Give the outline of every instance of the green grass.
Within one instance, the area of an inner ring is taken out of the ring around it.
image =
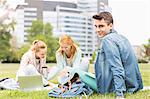
[[[140,64],[140,69],[143,81],[144,85],[145,86],[150,86],[150,64]]]
[[[13,91],[7,90],[4,90],[0,91],[0,99],[29,99],[56,99],[54,98],[48,97],[48,91],[37,91],[29,92]],[[19,66],[19,64],[0,64],[0,78],[10,77],[11,78],[15,78],[15,75],[17,70]],[[140,64],[140,69],[144,85],[145,86],[150,86],[150,64]],[[150,99],[150,90],[146,90],[148,91],[141,91],[131,95],[130,94],[126,94],[126,99]],[[93,95],[88,98],[91,99],[115,99],[115,95],[113,94],[99,95],[101,94],[94,93]],[[93,67],[92,64],[90,67],[90,71],[93,72],[94,70],[93,71]],[[50,81],[54,82],[58,82],[57,81],[56,79],[54,79]],[[54,64],[48,64],[48,66],[52,66],[56,64]],[[75,99],[80,99],[78,98],[72,98]],[[85,99],[84,97],[83,99]]]

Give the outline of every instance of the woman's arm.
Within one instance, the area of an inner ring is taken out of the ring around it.
[[[53,66],[50,70],[48,76],[48,80],[52,79],[52,78],[58,74],[62,69],[63,71],[64,66],[63,62],[63,58],[61,54],[58,52],[56,52],[56,58],[57,66]]]
[[[71,67],[75,68],[79,68],[80,67],[80,63],[82,59],[82,52],[80,48],[77,48],[77,50],[73,58],[73,62],[72,60],[73,64],[73,66]]]
[[[29,64],[32,64],[32,62],[29,56],[28,52],[26,52],[22,57],[20,63],[20,68],[19,66],[20,69],[23,68]]]

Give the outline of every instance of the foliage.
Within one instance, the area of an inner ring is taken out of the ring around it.
[[[92,55],[92,60],[91,58],[90,63],[92,63],[93,64],[96,59],[96,51],[94,51],[94,53]]]
[[[0,0],[0,7],[4,5],[6,2],[6,0]]]
[[[13,23],[8,23],[10,24],[0,24],[0,46],[1,44],[0,49],[0,61],[3,61],[8,60],[11,54],[11,48],[10,41],[12,37],[10,33],[12,31],[13,31],[14,28],[13,25],[14,27]]]
[[[4,0],[0,0],[0,10],[4,12],[2,14],[1,12],[0,19],[0,24],[4,23],[2,22],[5,21],[6,18],[8,18],[8,14],[6,10],[8,7],[7,3],[6,2],[8,1]]]
[[[143,59],[145,58],[142,59],[138,59],[138,63],[148,63],[147,59]]]
[[[150,63],[150,39],[148,39],[148,44],[144,44],[145,49],[146,51],[145,50],[146,56],[145,57],[146,61],[149,61]]]
[[[146,49],[150,48],[150,39],[148,39],[148,44],[144,44],[145,49]]]
[[[11,32],[15,31],[14,30],[14,25],[16,24],[12,17],[9,16],[11,11],[15,11],[14,10],[8,3],[8,0],[0,0],[0,8],[3,13],[1,13],[0,18],[0,45],[1,43],[0,50],[0,61],[3,62],[9,62],[14,60],[18,60],[18,57],[16,55],[16,50],[14,50],[14,47],[12,47],[13,42],[11,45],[11,39],[13,39],[13,35],[12,37]]]
[[[148,48],[150,47],[150,39],[148,39],[148,44],[143,45],[145,46],[143,47]]]
[[[37,21],[33,21],[32,24],[31,28],[28,30],[29,35],[28,36],[28,40],[30,44],[35,40],[37,39],[40,40],[44,41],[47,45],[48,50],[47,55],[47,61],[52,62],[56,62],[55,55],[55,53],[58,47],[58,39],[54,37],[53,36],[52,29],[53,29],[50,23],[48,23],[44,24],[41,20],[35,20]]]

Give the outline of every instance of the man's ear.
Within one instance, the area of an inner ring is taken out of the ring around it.
[[[110,29],[114,28],[113,27],[113,24],[111,22],[109,25]]]

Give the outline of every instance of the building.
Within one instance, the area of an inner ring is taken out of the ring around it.
[[[91,0],[77,0],[77,5],[79,10],[88,12],[89,13],[97,13],[101,11],[101,10],[105,10],[105,6],[108,6],[108,0],[92,0],[92,3]]]
[[[91,2],[90,0],[78,0],[77,3],[60,1],[58,0],[24,0],[22,1],[28,5],[24,6],[20,6],[17,10],[17,14],[16,17],[17,25],[14,33],[17,35],[18,44],[21,45],[27,42],[27,29],[29,29],[31,27],[33,19],[34,20],[41,19],[45,23],[49,22],[53,26],[53,30],[54,36],[56,36],[58,37],[63,34],[67,34],[71,36],[79,45],[83,52],[83,56],[91,57],[93,53],[96,48],[97,43],[97,39],[95,31],[93,26],[92,17],[93,13],[96,13],[98,9],[97,4],[99,1],[95,0]],[[104,0],[106,1],[108,0]]]

